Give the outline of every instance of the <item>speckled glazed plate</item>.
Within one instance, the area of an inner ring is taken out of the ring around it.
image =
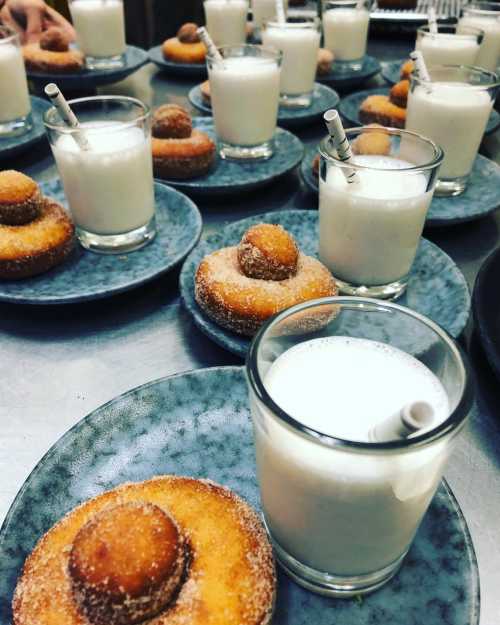
[[[280,107],[278,114],[278,125],[285,127],[298,127],[321,121],[323,113],[330,108],[335,108],[339,102],[339,96],[334,90],[327,86],[316,83],[311,106],[307,108],[292,108]],[[188,97],[192,105],[199,110],[210,115],[212,114],[212,107],[204,102],[199,84],[189,91]]]
[[[381,69],[381,73],[383,77],[386,81],[392,85],[400,81],[401,80],[400,73],[402,65],[409,59],[407,58],[403,59],[382,63]]]
[[[290,132],[281,128],[277,128],[274,138],[275,148],[273,156],[269,160],[246,161],[224,160],[217,154],[215,162],[209,172],[205,175],[187,180],[176,180],[170,179],[164,180],[165,183],[177,189],[187,193],[206,196],[217,196],[238,194],[245,191],[254,190],[272,182],[281,176],[291,171],[300,164],[304,151],[303,143]],[[212,118],[195,117],[192,122],[195,127],[205,132],[216,142],[216,137],[214,125]]]
[[[207,77],[206,63],[181,63],[172,61],[165,59],[162,53],[162,46],[155,46],[148,51],[149,59],[152,62],[165,72],[179,77],[183,77],[191,79]]]
[[[334,87],[341,89],[351,88],[361,84],[379,72],[381,68],[379,61],[374,57],[366,55],[364,59],[362,68],[357,71],[340,71],[333,69],[327,74],[316,76],[316,80],[319,82],[328,84]]]
[[[155,183],[157,236],[150,244],[135,252],[117,255],[103,255],[87,251],[78,244],[65,262],[41,275],[18,281],[0,281],[0,301],[24,304],[67,304],[103,298],[135,288],[161,275],[180,263],[196,244],[201,234],[202,220],[196,205],[184,195],[160,183]],[[41,192],[67,205],[59,178],[40,184]]]
[[[258,509],[259,495],[256,477],[252,428],[243,369],[235,367],[222,367],[191,372],[156,381],[128,392],[93,412],[74,427],[55,444],[30,475],[17,496],[0,531],[0,560],[3,566],[0,581],[0,622],[11,623],[11,598],[24,560],[43,533],[66,513],[84,500],[127,481],[140,481],[159,474],[178,474],[210,479],[231,488]],[[272,625],[376,625],[422,625],[425,614],[425,625],[477,625],[479,618],[479,581],[476,559],[468,528],[458,505],[448,486],[443,483],[432,501],[405,562],[396,577],[380,590],[359,600],[332,600],[307,592],[280,572],[275,615]]]
[[[81,71],[68,74],[57,74],[29,71],[27,72],[29,79],[43,86],[49,82],[56,82],[61,89],[72,90],[84,90],[120,81],[124,79],[131,74],[147,63],[149,59],[146,51],[134,46],[128,45],[125,54],[125,63],[123,67],[108,69],[92,70],[84,69]]]
[[[457,197],[434,197],[429,210],[426,221],[426,227],[434,227],[449,226],[482,218],[494,212],[500,205],[500,165],[479,154],[476,158],[466,191]],[[301,164],[301,175],[307,186],[314,194],[318,194],[318,179],[312,174],[312,163],[317,150],[313,148],[307,151]]]
[[[318,212],[303,210],[288,210],[262,214],[233,223],[225,227],[220,233],[211,236],[197,246],[185,260],[180,277],[180,289],[184,304],[200,330],[224,348],[244,358],[250,344],[249,339],[224,329],[207,317],[197,304],[194,297],[194,278],[196,269],[204,256],[223,247],[236,245],[247,228],[254,224],[262,222],[280,224],[294,236],[301,250],[307,255],[318,256]],[[467,322],[470,310],[470,296],[464,276],[450,258],[438,247],[424,238],[420,245],[411,273],[407,290],[397,303],[410,308],[428,317],[440,325],[456,338],[461,333]],[[412,349],[419,351],[419,337],[415,336]]]
[[[34,96],[30,96],[32,109],[32,128],[24,134],[16,136],[6,137],[0,137],[0,159],[12,158],[32,147],[36,143],[45,139],[46,135],[43,120],[44,113],[50,108],[51,104],[45,100]]]
[[[389,95],[389,88],[382,87],[368,90],[359,91],[342,98],[339,106],[339,110],[342,116],[350,125],[357,126],[363,125],[359,118],[359,109],[363,101],[368,97],[372,95]],[[500,115],[494,108],[491,113],[485,131],[485,135],[494,132],[500,125]]]

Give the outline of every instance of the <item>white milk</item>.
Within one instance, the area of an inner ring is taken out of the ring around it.
[[[348,184],[340,168],[333,166],[328,171],[326,182],[320,179],[319,216],[320,220],[319,251],[321,261],[340,279],[355,285],[373,286],[389,284],[405,276],[409,271],[414,259],[432,196],[432,191],[426,191],[427,185],[426,178],[422,173],[402,174],[395,171],[384,171],[375,169],[357,170],[358,183]],[[353,158],[354,163],[370,167],[389,168],[393,170],[409,167],[414,165],[396,158],[370,155],[358,155]]]
[[[428,66],[444,64],[461,65],[476,65],[476,60],[480,47],[475,36],[467,35],[460,35],[445,33],[441,33],[436,35],[427,35],[417,38],[416,49],[421,51]]]
[[[120,0],[74,0],[70,5],[70,9],[77,35],[79,47],[86,56],[95,57],[111,57],[123,54],[126,49],[123,4]]]
[[[309,93],[313,90],[317,65],[317,55],[320,44],[320,34],[316,29],[308,27],[302,28],[291,28],[269,27],[262,32],[262,38],[264,46],[271,46],[283,52],[283,58],[281,70],[281,93],[289,95],[295,95]]]
[[[413,453],[380,456],[329,449],[302,438],[289,430],[265,411],[263,424],[255,424],[256,455],[262,503],[267,523],[275,540],[290,554],[303,563],[318,570],[346,576],[374,572],[396,561],[407,549],[432,497],[446,458],[446,449],[443,443]],[[438,378],[426,367],[411,356],[391,346],[365,339],[342,337],[325,337],[298,344],[282,354],[271,366],[264,380],[266,390],[277,404],[298,421],[326,434],[358,441],[367,441],[369,430],[413,400],[427,400],[436,411],[432,429],[450,415],[448,397]]]
[[[20,48],[12,43],[0,43],[0,123],[13,121],[19,118],[27,116],[31,109],[30,101],[24,64]]]
[[[359,10],[353,8],[340,8],[327,10],[323,15],[323,28],[325,41],[324,46],[334,54],[336,61],[345,61],[358,60],[365,56],[367,41],[369,21],[369,12],[363,9]]]
[[[248,11],[248,0],[205,0],[204,5],[208,32],[217,46],[245,44],[246,39],[246,22]]]
[[[243,146],[258,145],[271,139],[275,131],[279,104],[280,80],[280,69],[274,61],[256,57],[232,57],[224,60],[224,67],[213,66],[209,71],[212,107],[217,135],[223,142]]]
[[[479,90],[465,83],[445,83],[433,82],[431,92],[427,92],[422,86],[418,86],[410,94],[408,99],[406,129],[420,133],[436,142],[444,150],[444,159],[439,172],[439,178],[455,178],[465,176],[469,174],[478,151],[493,105],[490,96],[486,90]]]
[[[477,15],[466,15],[459,20],[457,31],[460,32],[460,26],[475,27],[484,31],[484,36],[476,61],[477,66],[494,72],[500,62],[500,18]]]
[[[81,124],[91,148],[88,152],[80,150],[71,135],[61,135],[52,148],[58,169],[75,223],[80,228],[95,234],[107,235],[124,233],[143,226],[149,222],[154,214],[154,200],[151,143],[140,128],[128,127],[117,130],[121,125],[118,121]]]
[[[261,29],[265,21],[276,19],[276,0],[251,0],[251,4],[253,16],[253,23],[255,28]],[[285,12],[288,10],[288,0],[283,1]]]

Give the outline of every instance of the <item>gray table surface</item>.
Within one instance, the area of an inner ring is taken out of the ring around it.
[[[139,289],[101,302],[61,307],[31,307],[0,305],[0,522],[23,481],[41,457],[66,430],[95,408],[131,388],[161,377],[187,370],[218,365],[241,364],[239,360],[218,347],[198,331],[181,305],[177,286],[178,271]],[[498,385],[489,370],[470,324],[463,340],[469,350],[477,379],[477,401],[467,428],[446,471],[446,476],[462,507],[472,535],[479,563],[482,596],[481,625],[500,624],[500,421],[498,417]],[[204,236],[224,224],[257,213],[294,207],[315,208],[315,199],[304,190],[298,174],[294,173],[270,187],[258,192],[222,202],[199,202],[204,221]],[[425,235],[440,246],[458,263],[471,288],[482,262],[499,243],[500,211],[478,222],[445,229],[427,231]],[[101,92],[133,94],[154,105],[170,101],[187,105],[186,94],[193,83],[168,79],[150,64],[122,83],[105,88]],[[9,163],[9,167],[19,169],[40,181],[55,177],[56,171],[48,146],[42,146]],[[381,60],[393,60],[405,56],[410,47],[410,42],[371,41],[369,51]],[[499,131],[484,143],[482,151],[500,162],[500,136]],[[324,133],[320,124],[297,133],[306,144],[314,144]],[[382,83],[378,76],[368,86]]]

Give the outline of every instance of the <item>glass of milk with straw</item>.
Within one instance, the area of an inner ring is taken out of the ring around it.
[[[410,92],[408,97],[406,129],[425,135],[441,146],[444,152],[444,158],[440,170],[435,195],[452,196],[461,194],[465,189],[487,125],[500,84],[496,74],[476,67],[460,65],[433,65],[428,68],[428,76],[423,77],[414,72],[411,77]]]
[[[431,31],[427,25],[417,29],[416,49],[421,51],[427,66],[438,65],[476,65],[477,58],[484,35],[484,31],[470,26],[444,25],[439,25],[439,29],[436,33]]]
[[[341,71],[361,71],[366,52],[370,14],[368,0],[323,0],[323,10],[322,17],[324,37],[324,46],[334,54],[334,70]]]
[[[77,127],[68,127],[57,108],[53,106],[45,115],[44,122],[58,170],[80,242],[86,248],[92,251],[111,254],[128,252],[141,248],[152,240],[156,234],[155,219],[155,206],[152,165],[150,111],[148,107],[138,100],[128,97],[102,96],[72,100],[68,102],[79,123]]]
[[[281,105],[289,107],[309,107],[312,103],[317,65],[317,56],[320,44],[321,32],[321,21],[317,18],[302,17],[291,21],[280,21],[276,20],[265,22],[262,34],[263,44],[268,47],[273,47],[281,51],[283,55],[280,84],[281,100]]]
[[[86,65],[90,69],[107,69],[124,66],[125,60],[125,53],[126,49],[124,11],[122,0],[70,0],[69,6],[74,26],[77,32],[77,42],[80,49],[85,56]]]
[[[254,33],[256,36],[260,36],[260,32],[263,26],[265,21],[273,20],[277,19],[276,0],[251,0],[251,5],[254,29]],[[283,2],[285,13],[288,9],[288,0],[283,0]]]
[[[249,7],[249,0],[204,0],[204,8],[206,19],[206,27],[212,39],[216,46],[244,44],[246,40],[246,24]]]
[[[0,25],[0,137],[19,135],[28,131],[32,128],[31,113],[31,106],[24,63],[22,55],[19,36],[14,30]]]
[[[463,10],[463,15],[458,23],[457,31],[460,32],[462,27],[475,27],[484,31],[484,37],[476,61],[475,65],[495,73],[500,62],[500,5],[493,2],[484,2],[482,1],[464,5]]]
[[[402,306],[365,298],[339,297],[314,300],[293,307],[272,318],[254,338],[247,358],[246,369],[254,431],[258,479],[265,522],[278,559],[285,571],[299,584],[321,594],[344,597],[370,592],[387,582],[401,566],[442,477],[454,440],[466,421],[472,402],[472,383],[464,357],[453,340],[436,323]]]
[[[211,90],[211,100],[219,151],[222,158],[243,160],[270,158],[274,152],[274,143],[273,139],[276,129],[280,95],[280,78],[282,54],[279,50],[258,45],[239,45],[237,46],[224,46],[214,51],[209,48],[207,56],[207,64]]]

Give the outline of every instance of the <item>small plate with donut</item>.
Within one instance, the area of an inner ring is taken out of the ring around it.
[[[43,120],[44,113],[52,106],[49,102],[35,96],[30,96],[31,104],[32,127],[29,131],[21,135],[0,137],[0,159],[12,158],[32,147],[35,144],[45,139],[46,135]]]
[[[148,52],[149,60],[166,73],[173,75],[192,79],[197,78],[206,78],[207,72],[206,63],[184,63],[167,59],[164,56],[162,50],[162,45],[150,48]]]
[[[239,244],[243,236],[251,226],[261,223],[281,225],[294,239],[300,251],[312,258],[318,258],[318,235],[319,221],[317,211],[288,210],[262,214],[230,224],[217,234],[211,236],[197,246],[185,260],[180,276],[180,289],[183,302],[197,327],[218,344],[232,353],[244,358],[250,345],[250,338],[223,327],[213,320],[217,315],[208,316],[198,303],[195,293],[200,288],[196,286],[195,277],[203,260],[217,250],[223,250]],[[438,247],[429,241],[422,239],[412,268],[406,293],[398,300],[399,304],[406,306],[428,317],[443,327],[454,337],[458,337],[466,326],[470,310],[470,295],[465,278],[450,257]],[[261,280],[253,280],[244,275],[240,265],[227,263],[224,282],[227,286],[227,293],[233,293],[236,300],[232,302],[238,311],[245,309],[246,303],[238,301],[238,292],[242,293],[244,288],[249,301],[255,301],[263,291]],[[264,299],[258,302],[259,306],[267,301],[274,306],[274,296],[283,297],[282,290],[289,286],[294,289],[302,284],[298,271],[296,280],[287,284],[287,280],[281,282],[274,290],[266,285]],[[420,337],[414,337],[415,344],[409,347],[415,352],[423,349]],[[254,309],[250,307],[249,314],[254,314]],[[204,305],[211,303],[207,297]],[[224,307],[224,299],[218,300]]]
[[[104,255],[90,252],[76,244],[62,263],[43,273],[21,279],[0,279],[0,302],[41,305],[66,304],[100,299],[138,287],[169,271],[182,261],[197,243],[201,234],[202,218],[196,206],[188,197],[157,181],[155,189],[157,234],[154,240],[143,248],[131,253],[116,255]],[[38,185],[42,194],[68,208],[60,179],[55,179]],[[36,220],[32,226],[39,229],[36,236],[40,238],[45,234]],[[21,235],[29,238],[31,223],[22,227],[29,230]],[[0,239],[4,227],[0,224]],[[12,239],[12,233],[8,232],[8,240]]]
[[[500,166],[495,162],[479,154],[475,160],[467,188],[461,195],[453,197],[434,197],[430,206],[425,223],[426,227],[436,227],[451,226],[483,218],[493,213],[500,205]],[[301,164],[301,176],[309,190],[314,194],[318,194],[318,181],[317,168],[312,166],[317,153],[317,148],[312,148],[307,151]]]
[[[336,91],[326,85],[315,83],[312,104],[306,108],[293,108],[280,106],[278,113],[278,125],[291,128],[303,126],[322,121],[322,114],[328,109],[337,107],[340,98]],[[199,84],[190,90],[188,94],[189,101],[194,107],[203,112],[212,115],[212,109],[206,87],[207,83],[203,83],[204,87],[204,92]]]
[[[335,69],[335,65],[333,65],[331,70],[326,73],[317,73],[316,80],[319,82],[329,84],[336,88],[345,89],[357,86],[370,78],[380,72],[381,66],[378,60],[374,56],[366,55],[363,60],[363,64],[360,70],[346,70],[340,71]]]

